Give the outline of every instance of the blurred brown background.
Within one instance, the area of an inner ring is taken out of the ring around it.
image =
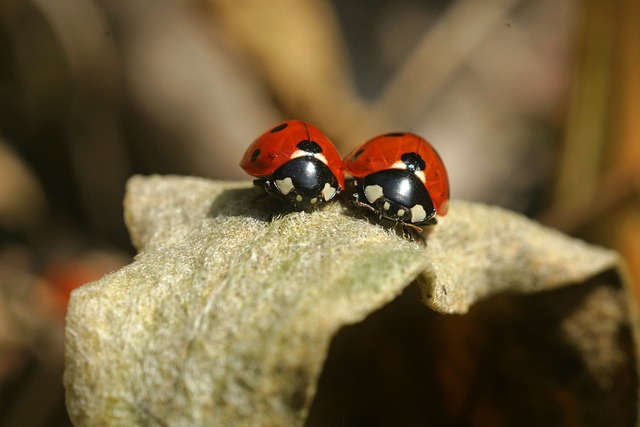
[[[68,426],[61,383],[64,311],[70,290],[128,262],[133,254],[122,218],[122,199],[127,178],[133,174],[187,174],[219,179],[247,179],[237,164],[248,143],[283,117],[310,120],[332,139],[343,154],[366,139],[383,132],[409,130],[427,137],[445,160],[450,176],[453,197],[492,203],[525,213],[565,232],[619,250],[627,259],[636,283],[640,283],[640,8],[638,0],[454,0],[272,0],[128,1],[80,0],[1,0],[0,5],[0,426]]]

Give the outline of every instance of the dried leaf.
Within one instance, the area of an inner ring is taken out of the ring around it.
[[[125,202],[125,217],[139,255],[131,265],[73,292],[67,320],[67,362],[65,376],[68,408],[75,425],[302,425],[307,418],[332,339],[348,325],[359,326],[370,314],[394,301],[417,278],[429,305],[442,312],[464,312],[477,300],[502,291],[531,292],[580,281],[615,266],[618,258],[612,253],[569,238],[500,209],[463,202],[452,202],[449,215],[427,236],[428,245],[406,241],[335,203],[311,213],[300,212],[278,215],[279,205],[244,183],[223,183],[182,177],[135,177],[130,181]],[[613,378],[606,355],[592,361],[604,378]],[[615,326],[626,321],[626,310],[614,304],[617,315]],[[586,324],[579,315],[566,334],[576,336],[576,326]]]
[[[353,119],[363,110],[363,103],[357,94],[338,20],[331,3],[325,0],[298,1],[284,0],[267,2],[254,0],[240,2],[227,0],[206,0],[212,10],[217,22],[224,27],[229,35],[251,58],[263,75],[286,111],[294,111],[298,116],[312,120],[339,144],[343,141],[339,136],[352,127]]]
[[[491,295],[506,291],[531,292],[554,288],[571,283],[582,283],[595,274],[614,268],[620,260],[615,252],[587,244],[540,225],[520,215],[499,208],[461,202],[457,202],[453,214],[442,219],[429,238],[429,244],[426,251],[434,270],[435,278],[433,287],[425,296],[430,306],[436,310],[446,312],[465,313],[474,302]]]

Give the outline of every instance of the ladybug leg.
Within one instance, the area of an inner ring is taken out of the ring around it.
[[[253,181],[253,185],[256,186],[265,187],[268,181],[268,180],[264,178],[259,178],[261,179],[254,179]]]
[[[261,178],[253,180],[253,184],[256,186],[261,187],[266,191],[264,193],[260,194],[254,199],[254,203],[267,197],[271,195],[271,196],[282,197],[275,186],[273,184],[272,180],[268,178]],[[287,205],[281,205],[277,208],[268,215],[268,221],[271,222],[277,220],[290,211],[289,210]]]
[[[266,180],[254,180],[253,182],[254,186],[261,187],[266,190],[265,187]],[[254,198],[254,202],[255,202],[269,195],[269,193],[265,191],[264,193],[260,193],[259,195]]]
[[[359,193],[354,191],[352,199],[352,204],[358,208],[362,208],[374,213],[378,213],[378,211],[374,208],[368,204],[361,202],[360,201]]]
[[[263,178],[261,179],[257,179],[253,180],[253,182],[254,186],[261,187],[265,190],[265,192],[260,194],[254,198],[254,203],[270,195],[274,194],[273,186],[272,185],[270,180]]]
[[[424,238],[422,234],[423,229],[420,227],[414,224],[401,221],[398,221],[397,225],[399,225],[401,229],[401,233],[403,238],[409,241],[421,240],[424,243],[426,243]]]
[[[433,211],[428,218],[427,218],[422,222],[420,223],[423,225],[436,225],[437,223],[436,213],[435,208]]]
[[[274,195],[272,194],[277,194],[277,190],[275,189],[273,184],[271,180],[267,178],[260,178],[262,179],[257,179],[253,180],[253,185],[263,187],[266,193],[269,194]]]

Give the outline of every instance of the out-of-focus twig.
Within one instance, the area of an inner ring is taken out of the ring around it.
[[[14,232],[31,232],[41,225],[46,211],[46,202],[44,192],[34,173],[8,145],[0,137],[0,228]]]
[[[576,188],[569,196],[558,199],[548,210],[537,218],[543,223],[567,233],[576,234],[595,222],[602,219],[615,208],[632,198],[637,198],[640,194],[640,177],[637,173],[637,169],[620,165],[616,165],[606,172],[601,174],[592,185]]]
[[[465,62],[473,51],[484,39],[489,32],[506,19],[507,14],[521,0],[493,0],[489,2],[481,0],[457,0],[437,22],[435,26],[425,34],[410,57],[402,65],[383,90],[382,94],[359,121],[359,126],[354,128],[355,134],[350,136],[350,140],[358,141],[366,136],[391,129],[402,129],[410,127],[434,98],[437,93]]]
[[[603,2],[596,0],[583,0],[581,27],[579,32],[582,38],[579,43],[574,84],[569,116],[567,122],[567,130],[555,190],[555,200],[561,200],[579,193],[595,190],[602,163],[603,146],[606,140],[607,112],[610,106],[612,61],[615,19],[614,12],[615,7],[614,2]]]
[[[635,283],[640,285],[640,223],[637,219],[640,214],[640,124],[640,41],[637,24],[640,20],[640,3],[635,0],[619,0],[612,2],[603,2],[596,0],[583,0],[582,39],[576,69],[577,74],[562,161],[559,168],[554,202],[540,220],[565,231],[586,233],[596,236],[603,243],[620,251],[630,265],[629,270]],[[640,293],[637,287],[636,293],[639,299]]]
[[[119,79],[119,61],[106,18],[94,2],[85,0],[69,0],[62,8],[58,3],[44,0],[31,0],[46,18],[59,42],[72,77],[73,95],[68,125],[70,155],[80,196],[87,215],[97,228],[108,233],[121,233],[121,217],[119,200],[122,196],[124,184],[129,174],[129,162],[125,147],[118,114],[122,96]]]
[[[565,141],[555,191],[555,198],[549,210],[540,219],[568,232],[588,225],[628,197],[637,197],[637,188],[640,178],[640,124],[637,120],[640,106],[640,40],[636,35],[637,21],[640,17],[640,8],[634,0],[620,0],[608,3],[595,0],[584,0],[581,27],[582,36],[576,67],[576,76]]]
[[[292,1],[288,0],[269,1],[253,0],[239,2],[234,0],[203,0],[209,5],[216,20],[225,28],[228,33],[252,58],[257,68],[261,70],[285,111],[294,112],[302,118],[312,120],[331,136],[341,135],[345,129],[354,126],[353,119],[362,107],[362,102],[356,93],[354,81],[346,54],[346,47],[334,12],[327,0]]]

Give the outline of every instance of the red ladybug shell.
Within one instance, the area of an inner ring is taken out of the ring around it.
[[[344,189],[344,168],[341,157],[331,141],[313,125],[299,120],[288,120],[277,125],[256,139],[248,148],[239,165],[249,174],[258,177],[266,177],[271,175],[280,167],[290,160],[298,150],[296,145],[304,140],[316,142],[323,150],[319,153],[313,155],[322,161],[336,177],[341,188]]]
[[[406,153],[417,153],[425,162],[424,178],[417,174],[425,186],[431,198],[437,213],[442,216],[446,214],[448,209],[449,187],[447,172],[441,159],[429,142],[417,135],[410,133],[388,133],[374,138],[355,148],[344,159],[345,171],[355,178],[363,178],[367,175],[387,169],[402,168],[401,156]]]

